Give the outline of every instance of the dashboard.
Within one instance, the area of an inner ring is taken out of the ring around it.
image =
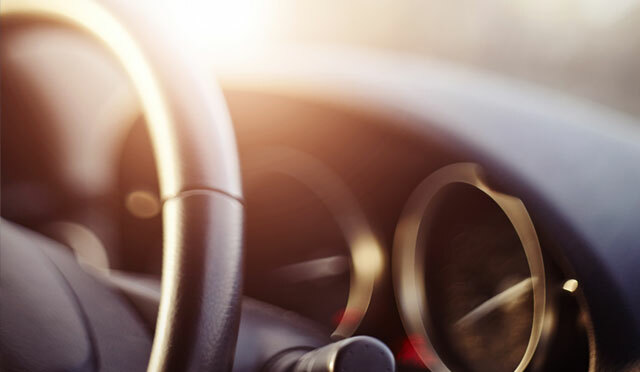
[[[420,187],[433,173],[473,160],[452,152],[436,141],[424,142],[373,115],[284,97],[229,91],[225,92],[236,127],[242,163],[247,212],[244,295],[290,310],[316,322],[326,335],[337,339],[358,334],[372,335],[385,342],[396,356],[399,371],[440,370],[469,370],[498,369],[497,360],[505,360],[500,370],[512,371],[524,357],[534,322],[534,291],[523,247],[513,226],[492,200],[470,186],[454,185],[444,192],[435,208],[434,230],[440,234],[409,246],[399,240],[413,235],[400,227],[415,199],[420,197]],[[109,199],[122,201],[109,213],[115,217],[101,226],[119,231],[118,248],[126,253],[111,252],[112,268],[157,277],[161,268],[161,219],[157,210],[140,201],[140,194],[157,201],[157,181],[150,144],[141,120],[131,127],[120,153],[118,184]],[[536,370],[591,370],[594,344],[589,315],[576,292],[561,289],[572,276],[553,255],[553,241],[540,230],[538,250],[545,258],[547,311],[536,344]],[[500,294],[523,284],[528,288],[488,310],[481,322],[466,329],[453,327],[454,320]],[[433,297],[428,306],[434,317],[428,324],[413,322],[415,302],[427,293]],[[419,289],[406,290],[416,266],[432,269],[420,273],[427,284]],[[417,258],[410,248],[420,246],[428,251]],[[452,251],[436,251],[430,246],[451,247]],[[415,265],[419,258],[428,266]]]
[[[524,98],[507,89],[491,95],[472,88],[480,83],[463,73],[435,70],[423,77],[433,88],[401,92],[399,87],[412,87],[416,64],[393,66],[377,55],[367,56],[381,65],[363,63],[360,56],[347,53],[345,65],[357,65],[364,78],[356,84],[356,73],[346,73],[332,60],[319,63],[333,73],[289,67],[292,84],[269,85],[266,69],[276,64],[260,63],[252,75],[223,70],[221,81],[238,140],[246,207],[244,295],[295,312],[316,323],[325,336],[339,339],[355,335],[371,335],[383,341],[395,355],[399,371],[559,371],[634,370],[638,355],[638,283],[634,268],[639,253],[632,245],[639,183],[637,129],[605,134],[588,120],[627,123],[627,119],[580,109],[573,116],[541,99],[539,90]],[[162,226],[156,170],[143,120],[130,106],[117,104],[131,93],[124,87],[110,103],[127,114],[117,117],[118,127],[105,120],[82,139],[36,127],[2,127],[2,137],[17,140],[2,143],[2,216],[66,242],[60,226],[81,228],[102,254],[101,263],[111,269],[158,280],[162,262]],[[2,84],[2,121],[27,121],[43,100],[28,98],[34,85],[17,71],[9,84]],[[29,147],[45,143],[47,151],[77,158],[88,152],[97,157],[80,183],[72,168],[56,174],[50,170],[62,167],[64,159],[30,154]],[[413,73],[394,85],[384,80],[389,67]],[[86,148],[88,140],[112,131],[102,149]],[[389,96],[377,93],[361,81],[389,84]],[[306,74],[312,76],[307,85],[315,89],[300,87],[299,77]],[[119,76],[113,66],[97,67],[107,75]],[[113,79],[106,78],[94,85],[106,84],[114,92]],[[426,117],[408,109],[408,105],[430,112]],[[51,37],[72,37],[60,28]],[[607,178],[609,186],[596,187],[599,177]],[[365,74],[372,67],[380,81]],[[43,122],[65,116],[55,112]],[[619,310],[615,320],[608,306]],[[3,58],[28,58],[28,53]],[[604,149],[599,159],[592,149]],[[512,99],[483,100],[484,96]],[[54,185],[42,194],[43,184]],[[250,79],[258,88],[246,88]],[[92,181],[104,187],[91,189]],[[590,164],[577,170],[580,161]],[[516,116],[520,124],[508,123]]]
[[[538,233],[522,200],[495,189],[495,182],[478,180],[488,178],[484,169],[463,153],[453,151],[434,140],[417,139],[399,125],[369,114],[283,97],[226,92],[238,131],[248,210],[246,295],[296,311],[321,323],[334,338],[366,333],[381,339],[393,349],[400,371],[422,370],[426,364],[432,370],[525,370],[589,370],[595,368],[593,331],[583,297],[571,284],[577,281],[548,236]],[[473,181],[452,180],[432,203],[425,203],[423,194],[435,175],[451,172],[471,172]],[[357,284],[359,265],[375,272],[371,288]],[[321,261],[345,255],[351,269],[341,272],[336,261]],[[327,277],[314,277],[313,265],[321,262]],[[475,309],[481,309],[467,325],[454,327]],[[274,283],[272,265],[277,273],[288,271],[291,276]],[[369,244],[370,253],[357,255],[358,244]],[[426,302],[431,318],[420,312],[421,298]],[[351,302],[353,296],[371,297],[360,305]],[[239,109],[255,103],[261,105],[251,110]],[[345,332],[345,323],[354,323],[351,332]],[[360,243],[353,235],[361,236],[367,243]],[[413,230],[405,225],[416,219]]]

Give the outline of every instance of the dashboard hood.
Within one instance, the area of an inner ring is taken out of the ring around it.
[[[486,166],[492,183],[516,191],[545,230],[559,238],[561,251],[582,283],[590,308],[599,343],[616,364],[635,359],[640,352],[640,281],[637,265],[640,260],[640,133],[638,120],[602,106],[530,84],[414,56],[368,50],[329,48],[292,47],[265,51],[236,59],[215,59],[219,78],[225,89],[295,96],[376,113],[393,120],[403,131],[433,139],[476,159]]]

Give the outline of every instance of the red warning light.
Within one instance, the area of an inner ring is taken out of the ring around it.
[[[425,340],[420,335],[411,335],[403,340],[399,351],[395,354],[398,361],[404,364],[420,368],[426,368],[425,359],[428,362],[434,359],[428,350]]]

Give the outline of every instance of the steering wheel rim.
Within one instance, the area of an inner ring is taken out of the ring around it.
[[[148,371],[186,370],[228,371],[232,364],[239,321],[241,277],[243,208],[237,151],[231,122],[221,93],[203,69],[196,66],[193,59],[185,58],[177,43],[171,44],[172,35],[162,35],[163,27],[153,27],[140,10],[131,7],[134,3],[109,0],[102,5],[90,0],[3,0],[0,8],[2,17],[14,15],[52,19],[88,32],[111,50],[129,76],[138,95],[150,135],[156,159],[163,207],[163,266],[161,301]]]

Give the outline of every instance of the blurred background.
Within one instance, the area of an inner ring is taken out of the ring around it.
[[[377,48],[420,55],[426,58],[442,60],[542,85],[590,100],[636,116],[640,116],[640,75],[637,70],[640,65],[640,0],[443,0],[436,1],[414,0],[354,0],[350,1],[330,0],[253,0],[184,2],[172,0],[163,0],[177,18],[188,16],[192,43],[213,53],[225,54],[282,43],[345,45]]]

